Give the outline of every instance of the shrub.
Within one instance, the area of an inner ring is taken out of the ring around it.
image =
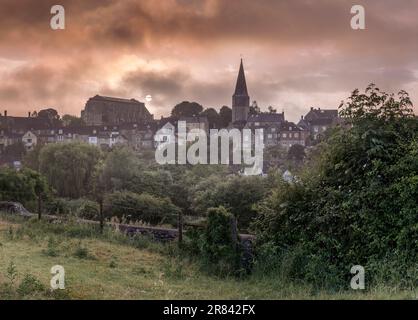
[[[170,223],[175,225],[180,209],[174,205],[172,203],[169,198],[160,198],[147,194],[138,194],[130,192],[116,192],[106,196],[104,203],[104,213],[107,217],[111,217],[115,216],[119,218],[125,217],[128,221],[141,221],[155,225],[165,223]]]
[[[35,276],[28,274],[26,274],[23,279],[21,283],[19,285],[17,289],[17,291],[20,296],[25,296],[32,295],[37,293],[41,293],[45,291],[45,287]]]
[[[360,264],[370,271],[369,275],[377,277],[385,267],[385,261],[391,261],[393,277],[388,275],[388,279],[396,279],[397,274],[413,269],[418,258],[418,204],[417,200],[418,170],[418,121],[413,115],[409,98],[405,92],[400,92],[398,97],[381,92],[371,85],[364,94],[354,91],[347,104],[342,106],[341,114],[349,125],[333,129],[317,148],[318,152],[300,181],[292,184],[280,182],[272,193],[257,208],[259,215],[254,227],[257,231],[257,239],[261,244],[272,242],[276,247],[276,254],[284,258],[283,253],[299,252],[297,264],[291,264],[292,276],[323,286],[346,287],[351,276],[349,272],[351,266]],[[396,257],[387,257],[387,252],[396,252]]]
[[[209,270],[219,275],[225,275],[236,274],[240,271],[240,262],[241,258],[239,241],[236,226],[236,222],[234,216],[223,207],[216,208],[210,208],[208,211],[208,220],[206,229],[204,234],[202,250],[203,256]]]

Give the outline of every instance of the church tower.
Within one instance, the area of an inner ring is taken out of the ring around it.
[[[232,98],[232,124],[246,123],[248,117],[250,105],[250,98],[248,94],[245,76],[242,58],[241,60],[240,67],[236,84],[235,92]]]

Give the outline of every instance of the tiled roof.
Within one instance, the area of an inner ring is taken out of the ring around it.
[[[311,109],[305,117],[305,118],[307,121],[311,121],[315,119],[322,119],[326,118],[329,119],[333,119],[338,117],[338,110],[336,109],[325,109],[317,108],[319,109],[312,108]]]
[[[282,113],[261,113],[257,114],[253,114],[249,116],[247,122],[283,122],[284,120],[284,114]]]
[[[103,96],[97,95],[89,99],[94,100],[108,101],[122,103],[130,103],[130,104],[134,103],[138,103],[142,104],[143,103],[135,99],[130,99],[113,97]]]

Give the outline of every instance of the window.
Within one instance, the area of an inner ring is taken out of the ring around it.
[[[27,139],[27,143],[32,143],[32,139]]]
[[[299,133],[294,133],[294,137],[297,138],[299,138]]]
[[[268,134],[268,139],[272,139],[272,134]]]
[[[255,126],[260,126],[260,123],[259,122],[255,122]]]
[[[271,130],[272,132],[276,132],[276,128],[272,128]]]
[[[283,138],[287,138],[287,134],[285,133],[283,133],[282,136]]]

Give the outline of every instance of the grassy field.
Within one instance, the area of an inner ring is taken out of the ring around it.
[[[138,239],[132,240],[113,230],[108,230],[101,236],[89,226],[64,225],[24,221],[2,215],[0,219],[0,299],[409,299],[416,298],[416,293],[407,291],[399,291],[389,288],[378,288],[362,292],[347,291],[335,292],[314,291],[308,286],[285,284],[278,280],[270,277],[252,276],[244,280],[231,278],[221,279],[207,275],[199,269],[196,263],[186,258],[180,258],[174,244],[156,244],[146,239]],[[49,286],[51,277],[50,270],[53,265],[62,265],[65,269],[66,290],[50,291]],[[28,277],[33,281],[25,281]]]

